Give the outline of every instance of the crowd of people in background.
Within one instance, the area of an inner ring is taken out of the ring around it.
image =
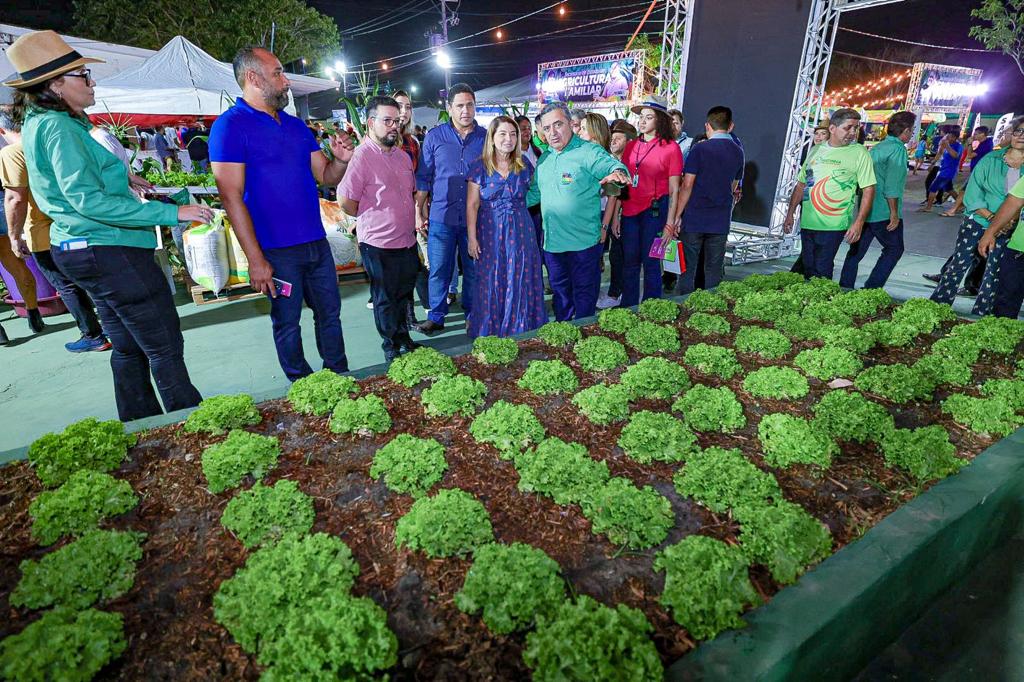
[[[355,235],[370,285],[370,306],[386,362],[419,347],[411,332],[431,336],[445,330],[461,277],[461,304],[469,337],[521,335],[548,322],[547,294],[555,321],[585,318],[602,309],[716,286],[722,281],[733,209],[741,194],[746,159],[730,108],[716,105],[704,114],[701,135],[687,135],[684,115],[653,95],[631,107],[635,123],[552,102],[534,117],[498,115],[485,127],[477,123],[475,92],[463,82],[447,89],[447,122],[428,129],[413,122],[412,101],[405,91],[370,98],[364,106],[365,134],[308,123],[286,112],[290,85],[279,60],[265,48],[239,50],[232,66],[243,95],[206,130],[204,122],[145,130],[141,141],[168,170],[185,151],[197,170],[211,169],[225,211],[247,260],[251,287],[269,296],[271,325],[279,364],[293,382],[314,371],[303,352],[299,320],[304,304],[313,310],[317,347],[324,369],[348,372],[335,267],[318,206],[324,187],[336,187],[337,202],[356,222]],[[110,349],[119,417],[125,420],[149,416],[167,410],[193,406],[201,400],[184,364],[184,343],[174,302],[153,256],[154,226],[213,219],[209,207],[139,201],[146,181],[133,174],[123,150],[83,114],[95,99],[88,58],[78,55],[50,30],[21,36],[7,54],[24,77],[6,83],[17,90],[15,105],[0,115],[0,180],[8,190],[4,208],[11,235],[0,244],[0,261],[16,277],[34,331],[43,325],[21,258],[31,254],[66,302],[82,334],[69,351]],[[883,287],[904,251],[903,197],[909,171],[917,172],[925,155],[923,141],[912,143],[915,114],[901,111],[889,118],[886,137],[868,152],[858,111],[840,108],[816,129],[783,223],[787,233],[799,223],[802,254],[794,268],[808,277],[833,278],[835,258],[844,241],[849,246],[839,283],[851,289],[868,246],[877,239],[883,250],[864,286]],[[954,251],[937,279],[933,300],[951,302],[967,272],[982,268],[974,312],[1017,317],[1024,297],[1024,228],[1009,235],[1024,203],[1024,117],[1016,118],[1006,140],[994,141],[979,127],[967,155],[955,126],[938,134],[923,212],[951,197],[965,211]],[[678,278],[664,272],[656,241],[681,243],[685,267]],[[955,187],[961,160],[971,162],[966,187]],[[428,315],[421,322],[415,312],[417,296]],[[608,290],[600,292],[607,253]]]

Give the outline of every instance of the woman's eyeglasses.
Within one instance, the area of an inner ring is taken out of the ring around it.
[[[1024,137],[1024,127],[1018,127],[1013,130],[1011,134],[1014,136],[1019,137]]]
[[[70,77],[81,78],[87,82],[91,80],[91,69],[85,69],[80,72],[74,73],[68,73],[62,74],[66,77]]]

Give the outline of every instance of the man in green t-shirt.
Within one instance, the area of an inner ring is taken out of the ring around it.
[[[832,278],[835,256],[843,240],[851,244],[859,240],[865,222],[873,202],[876,182],[871,158],[866,149],[856,142],[861,125],[859,112],[844,108],[833,113],[829,122],[830,137],[813,156],[809,156],[801,169],[793,191],[783,229],[787,234],[793,230],[796,207],[802,204],[801,221],[801,247],[805,278],[817,277]],[[862,201],[854,218],[857,189],[862,190]]]
[[[1013,230],[1005,252],[1000,262],[993,309],[993,315],[999,317],[1018,318],[1024,301],[1024,219],[1019,218],[1015,229],[1009,227],[1014,219],[1018,217],[1024,205],[1024,176],[1014,184],[990,223],[978,246],[978,250],[982,257],[986,257],[995,248],[996,238],[999,234]],[[1019,126],[1011,132],[1014,137],[1024,137],[1024,126]]]
[[[859,241],[851,243],[841,272],[840,283],[842,287],[851,289],[855,287],[858,267],[873,240],[877,239],[883,249],[863,288],[882,288],[904,252],[904,232],[902,216],[903,195],[908,173],[908,156],[906,146],[912,135],[916,115],[906,110],[892,114],[887,125],[887,136],[870,150],[876,182],[874,198]]]

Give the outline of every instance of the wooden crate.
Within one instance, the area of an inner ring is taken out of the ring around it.
[[[205,305],[264,297],[261,293],[253,291],[249,283],[241,283],[228,286],[218,295],[198,285],[192,287],[190,292],[194,303],[198,305]],[[337,272],[340,285],[359,284],[369,282],[364,268],[357,267]],[[302,292],[297,292],[299,296]]]

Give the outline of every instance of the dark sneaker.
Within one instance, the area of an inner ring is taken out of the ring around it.
[[[422,345],[411,340],[412,339],[408,339],[401,342],[399,346],[399,352],[404,354],[405,353],[409,353],[417,349],[422,347]]]
[[[933,282],[938,283],[941,277],[941,274],[923,274],[922,277],[927,280]]]
[[[68,352],[75,353],[102,351],[108,350],[113,346],[105,336],[101,336],[93,338],[83,336],[78,340],[64,345]]]
[[[966,287],[960,287],[957,292],[957,296],[968,297],[977,297],[978,293],[977,289]]]
[[[1,325],[0,328],[0,345],[6,345],[9,343],[9,339],[5,331]]]
[[[34,333],[41,333],[45,328],[45,324],[39,310],[37,309],[31,309],[27,311],[28,316],[27,319],[30,330]]]
[[[447,302],[449,306],[455,305],[458,300],[458,295],[450,292],[447,296]]]
[[[439,324],[429,319],[413,327],[418,332],[428,336],[438,333],[444,330],[444,324]]]

